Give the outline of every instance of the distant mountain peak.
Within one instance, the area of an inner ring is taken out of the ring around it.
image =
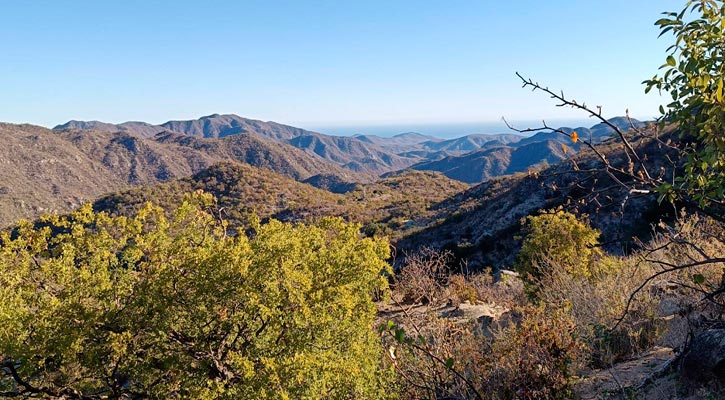
[[[406,132],[397,134],[393,136],[393,138],[398,139],[402,139],[415,140],[419,139],[428,140],[432,140],[439,139],[435,137],[416,132],[410,131],[412,132]]]
[[[131,131],[126,127],[94,120],[90,121],[71,120],[65,123],[55,126],[52,130],[61,131],[65,130],[96,131],[114,133],[124,131]]]
[[[314,132],[270,121],[266,122],[259,120],[245,118],[234,114],[220,114],[216,113],[191,120],[174,120],[163,123],[161,126],[167,129],[196,137],[215,138],[238,134],[254,133],[271,139],[284,141],[299,136],[313,134]]]
[[[392,137],[398,137],[402,138],[407,137],[432,137],[420,133],[411,131],[412,132],[406,132],[397,134]]]

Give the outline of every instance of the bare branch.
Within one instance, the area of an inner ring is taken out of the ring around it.
[[[646,261],[653,262],[665,266],[666,268],[655,273],[646,279],[631,293],[625,306],[625,309],[622,315],[617,321],[611,330],[617,329],[629,312],[632,303],[637,294],[651,282],[658,277],[665,274],[676,271],[700,266],[721,263],[725,263],[725,258],[713,258],[679,265],[657,260],[644,260]]]

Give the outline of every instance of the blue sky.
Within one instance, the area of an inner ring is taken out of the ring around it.
[[[213,113],[226,113],[308,127],[453,123],[500,120],[501,115],[513,120],[574,119],[582,115],[556,107],[545,95],[521,89],[514,72],[518,71],[589,104],[603,105],[606,116],[622,115],[627,107],[635,117],[654,117],[662,100],[655,94],[644,95],[641,81],[652,76],[662,63],[670,38],[657,39],[658,31],[652,24],[663,10],[679,10],[684,2],[667,0],[553,1],[241,1],[12,1],[0,0],[0,121],[23,122],[52,126],[70,119],[93,119],[116,123],[134,119],[158,124],[170,119],[189,119]]]

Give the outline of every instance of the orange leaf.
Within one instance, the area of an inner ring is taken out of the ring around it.
[[[578,140],[578,135],[576,131],[573,131],[570,136],[572,141],[572,142],[577,143],[579,139]]]

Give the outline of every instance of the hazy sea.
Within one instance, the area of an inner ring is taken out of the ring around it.
[[[343,125],[337,126],[315,125],[305,125],[304,128],[310,130],[330,135],[349,136],[361,134],[388,137],[407,132],[415,132],[444,139],[460,137],[471,134],[489,134],[516,133],[506,127],[503,121],[488,121],[486,122],[449,123],[420,123],[380,125]],[[579,119],[577,120],[547,120],[547,125],[554,127],[567,127],[574,128],[592,126],[599,122],[592,119]],[[541,121],[520,121],[514,120],[508,122],[518,129],[542,127]]]

